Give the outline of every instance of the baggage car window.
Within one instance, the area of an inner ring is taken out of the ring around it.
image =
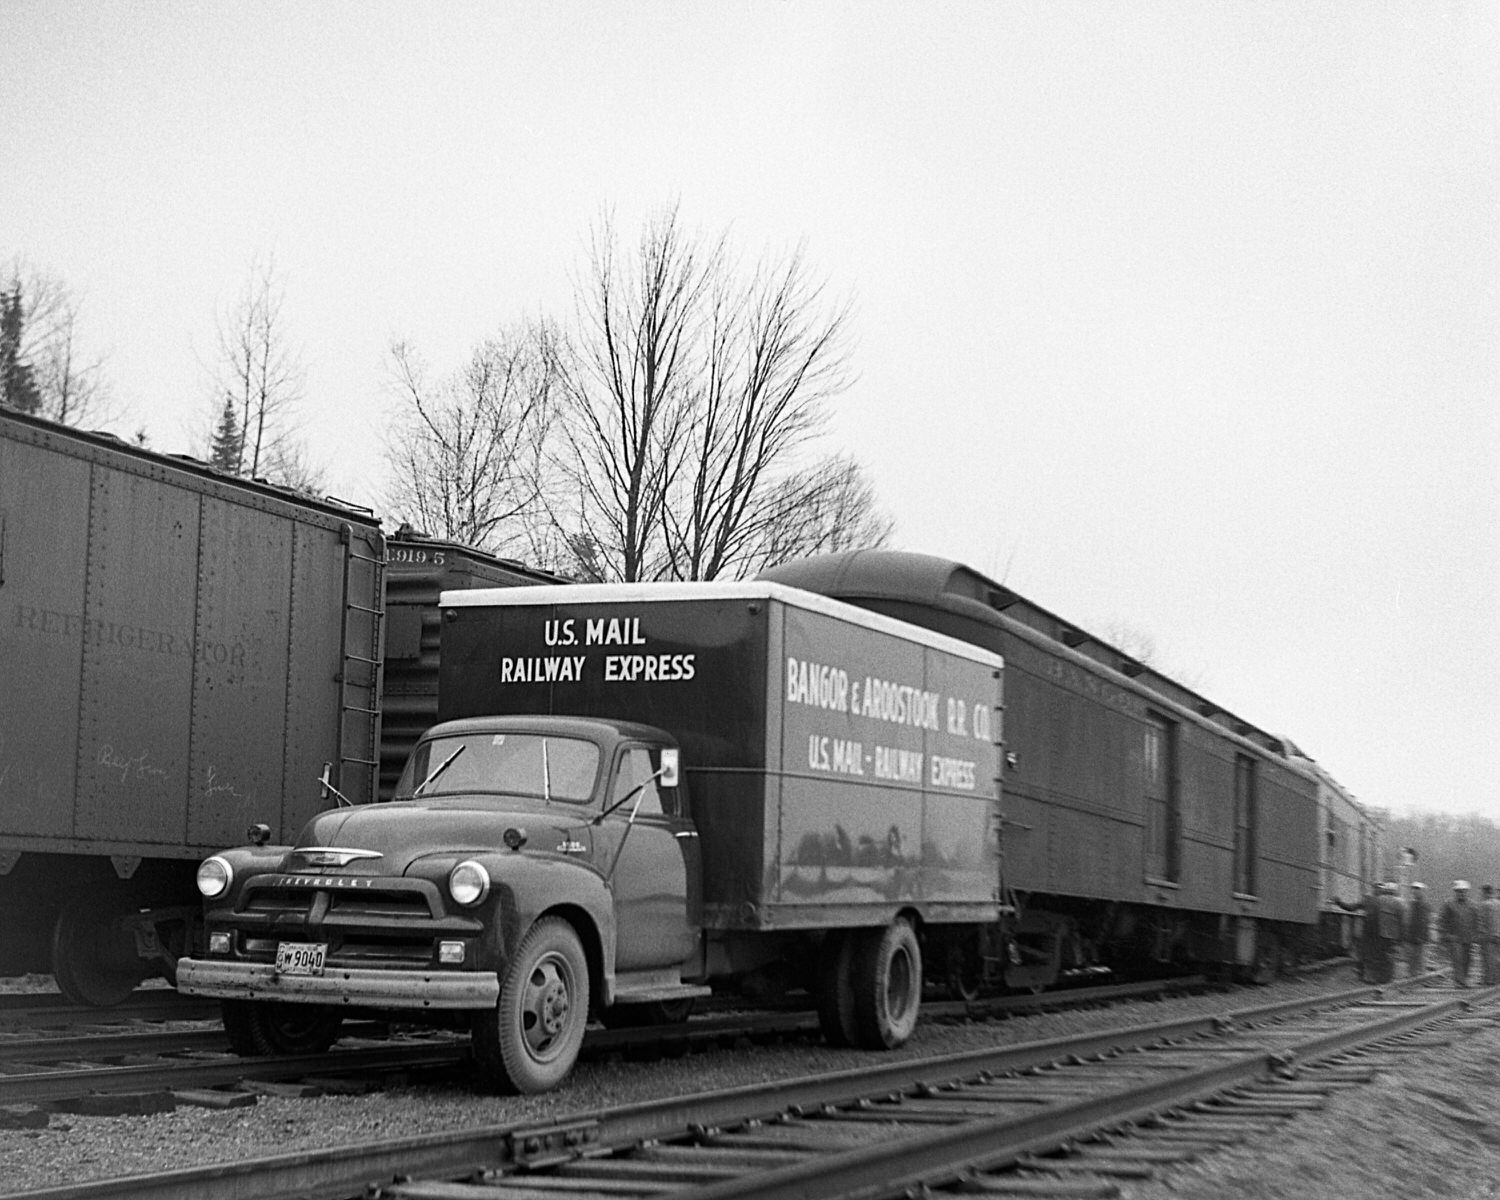
[[[1249,756],[1237,754],[1235,765],[1234,892],[1253,896],[1256,891],[1256,852],[1257,794],[1256,761]]]
[[[1144,769],[1145,873],[1149,877],[1175,882],[1179,877],[1180,801],[1176,784],[1175,755],[1175,724],[1153,712],[1148,717],[1143,733]]]

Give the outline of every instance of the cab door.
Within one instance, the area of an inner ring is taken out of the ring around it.
[[[617,754],[605,800],[603,822],[595,829],[595,859],[613,895],[616,930],[616,971],[625,972],[672,967],[684,963],[695,950],[701,901],[701,862],[697,833],[686,813],[681,786],[664,787],[657,776],[661,766],[659,748],[627,743]]]

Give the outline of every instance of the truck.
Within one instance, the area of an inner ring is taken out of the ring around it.
[[[696,999],[724,989],[754,998],[798,989],[809,994],[829,1042],[878,1050],[903,1044],[917,1023],[925,974],[997,921],[1002,907],[998,837],[1004,660],[984,648],[771,581],[731,583],[584,584],[443,592],[437,723],[416,741],[390,801],[338,805],[311,818],[293,844],[271,844],[265,832],[200,864],[206,950],[177,964],[178,990],[220,999],[231,1043],[242,1055],[326,1048],[351,1012],[444,1020],[469,1028],[482,1081],[498,1090],[533,1094],[559,1085],[572,1069],[590,1019],[682,1019]]]
[[[375,797],[384,537],[369,511],[218,472],[207,464],[0,409],[0,912],[27,916],[0,924],[0,974],[51,971],[64,995],[77,1004],[119,1003],[148,975],[173,976],[177,958],[192,941],[202,909],[193,878],[201,859],[257,821],[287,839],[323,806],[319,778],[356,801]]]

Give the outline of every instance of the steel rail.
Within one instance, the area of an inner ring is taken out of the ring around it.
[[[26,1193],[29,1200],[97,1200],[106,1197],[176,1200],[270,1200],[275,1197],[360,1195],[368,1185],[403,1176],[466,1174],[466,1164],[493,1169],[524,1163],[532,1166],[574,1158],[581,1150],[598,1154],[684,1133],[689,1128],[709,1128],[775,1118],[790,1110],[807,1112],[873,1095],[896,1094],[924,1083],[933,1085],[985,1073],[1002,1074],[1168,1041],[1179,1041],[1287,1015],[1289,1006],[1281,1003],[1102,1032],[874,1065],[835,1073],[656,1100],[618,1108],[597,1110],[538,1124],[499,1124],[166,1172],[89,1182]],[[1367,987],[1296,1001],[1302,1012],[1317,1012],[1384,996],[1382,988]]]
[[[153,1030],[63,1036],[33,1039],[0,1039],[0,1064],[38,1064],[63,1061],[96,1065],[0,1075],[0,1104],[45,1103],[92,1093],[152,1092],[191,1087],[217,1087],[239,1079],[272,1080],[294,1079],[311,1073],[306,1057],[229,1060],[243,1066],[172,1062],[105,1065],[104,1060],[124,1056],[168,1055],[185,1050],[229,1051],[224,1033],[220,1027],[171,1032]],[[818,1035],[817,1017],[809,1012],[794,1010],[702,1017],[682,1024],[589,1030],[582,1056],[594,1059],[612,1054],[665,1053],[730,1039]],[[928,1006],[936,1019],[981,1019],[1018,1009],[1080,1007],[1123,999],[1139,999],[1203,982],[1196,978],[1080,989],[1048,996],[1008,997],[998,1001],[940,1003]],[[316,1073],[326,1075],[371,1070],[338,1058],[320,1060]],[[384,1027],[379,1021],[345,1025],[343,1037],[375,1038]],[[443,1050],[429,1063],[414,1060],[404,1066],[447,1066],[453,1061],[452,1051]]]
[[[169,1055],[189,1050],[230,1052],[228,1038],[221,1025],[216,1022],[205,1028],[167,1030],[159,1029],[130,1029],[112,1032],[62,1035],[51,1037],[0,1040],[0,1063],[41,1063],[61,1061],[96,1062],[120,1056]],[[389,1026],[380,1022],[345,1023],[340,1038],[379,1039],[386,1037]]]
[[[1468,998],[1453,998],[1328,1034],[1311,1036],[1290,1050],[1246,1052],[1226,1061],[1187,1074],[1044,1109],[1029,1117],[1008,1116],[974,1121],[928,1133],[899,1138],[717,1184],[673,1192],[674,1200],[880,1200],[960,1180],[971,1173],[1009,1167],[1025,1156],[1046,1153],[1108,1125],[1126,1125],[1208,1099],[1229,1089],[1267,1078],[1293,1061],[1313,1062],[1351,1048],[1378,1043],[1428,1025],[1471,1006]]]
[[[145,1093],[220,1087],[244,1080],[269,1081],[447,1066],[458,1063],[470,1054],[467,1041],[447,1044],[427,1043],[412,1046],[356,1048],[318,1054],[223,1059],[219,1061],[174,1062],[40,1071],[0,1075],[0,1105],[48,1103],[89,1094]]]
[[[45,1026],[114,1024],[130,1020],[193,1020],[218,1018],[218,1003],[184,996],[170,989],[139,989],[119,1006],[105,1009],[73,1004],[57,993],[0,993],[0,1029],[34,1026]]]
[[[152,1030],[59,1036],[55,1038],[0,1040],[0,1063],[37,1063],[70,1060],[92,1061],[124,1055],[159,1054],[192,1049],[199,1050],[228,1049],[227,1037],[220,1026],[210,1028],[169,1031]]]

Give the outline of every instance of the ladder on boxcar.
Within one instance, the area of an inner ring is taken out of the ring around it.
[[[339,762],[339,786],[357,802],[375,800],[379,757],[384,581],[385,560],[380,533],[370,535],[378,553],[362,553],[351,526],[344,524],[339,535],[345,546],[341,640]],[[369,588],[356,589],[356,572],[369,570]],[[351,786],[355,773],[364,782],[358,789]],[[359,602],[373,595],[373,605]]]

